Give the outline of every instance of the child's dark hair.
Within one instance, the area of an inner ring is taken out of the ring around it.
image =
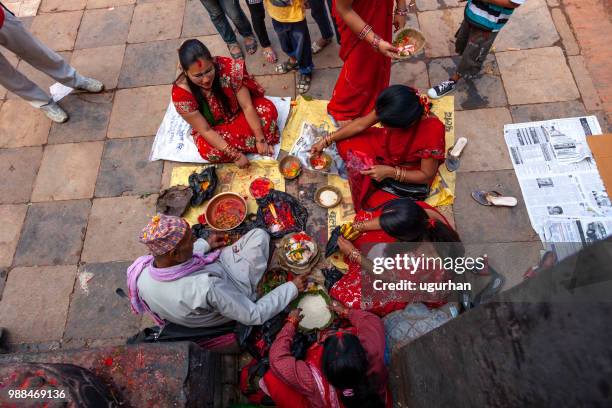
[[[331,385],[336,388],[339,399],[346,408],[384,408],[385,404],[367,377],[368,366],[367,355],[365,350],[356,336],[348,333],[343,333],[329,337],[325,340],[322,361],[323,373]]]
[[[425,108],[421,103],[420,98],[416,90],[404,85],[392,85],[381,92],[375,103],[375,110],[378,118],[383,125],[395,128],[409,128],[420,120],[424,112]]]
[[[401,198],[387,202],[383,207],[379,220],[382,230],[399,241],[406,242],[417,242],[422,241],[438,243],[457,243],[457,245],[445,245],[438,248],[449,252],[447,254],[439,254],[444,257],[456,257],[463,256],[464,250],[463,246],[457,233],[443,222],[429,217],[425,210],[419,206],[416,202],[409,198]]]
[[[204,96],[199,86],[198,86],[191,81],[186,73],[190,66],[195,63],[200,59],[207,61],[214,62],[213,58],[208,48],[200,41],[196,39],[185,40],[178,51],[180,64],[185,74],[180,74],[185,76],[189,88],[201,108],[205,102]],[[221,101],[222,108],[225,113],[231,113],[231,108],[228,99],[221,86],[218,65],[214,64],[216,69],[212,87],[213,94]]]

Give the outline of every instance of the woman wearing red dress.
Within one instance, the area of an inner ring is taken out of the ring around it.
[[[333,12],[341,38],[340,57],[344,63],[328,106],[328,112],[340,126],[349,121],[365,115],[373,109],[376,96],[389,85],[392,58],[396,57],[398,50],[391,44],[393,25],[397,29],[403,28],[406,22],[407,10],[405,0],[398,0],[394,15],[394,0],[334,0],[334,8]]]
[[[268,156],[273,153],[272,145],[279,142],[279,134],[277,124],[277,112],[273,103],[264,97],[264,90],[246,71],[244,60],[235,60],[224,57],[213,57],[204,44],[197,40],[193,39],[184,42],[179,50],[179,60],[183,71],[172,87],[172,100],[177,112],[192,126],[192,134],[200,154],[206,160],[213,163],[226,162],[234,162],[240,167],[246,167],[249,163],[245,153],[257,153]]]
[[[389,193],[378,190],[371,197],[368,203],[377,207],[373,211],[359,210],[354,219],[353,228],[361,233],[352,243],[341,236],[338,240],[338,245],[348,265],[348,272],[330,289],[330,295],[348,307],[367,310],[380,316],[384,316],[393,311],[403,309],[408,303],[422,302],[431,307],[438,307],[444,304],[449,293],[444,291],[427,292],[421,291],[412,291],[399,295],[395,291],[379,292],[368,289],[373,283],[362,280],[363,275],[370,278],[370,274],[362,275],[362,251],[368,251],[378,244],[388,244],[398,242],[416,242],[420,252],[427,252],[426,243],[439,243],[433,247],[432,256],[443,258],[454,258],[462,256],[464,251],[458,235],[444,216],[434,208],[424,202],[414,201],[408,198],[394,199],[389,200]],[[407,279],[416,283],[423,282],[445,282],[452,279],[452,272],[442,268],[421,268],[409,276],[402,275],[401,279]],[[363,293],[372,294],[371,299],[363,299]]]
[[[328,330],[321,333],[321,339],[313,344],[308,350],[304,360],[297,360],[291,353],[291,345],[300,320],[300,309],[292,310],[285,325],[279,333],[271,347],[269,357],[270,369],[262,379],[266,390],[279,408],[378,408],[391,407],[391,397],[387,387],[388,373],[384,363],[385,341],[384,325],[381,319],[370,313],[360,310],[351,310],[333,301],[331,308],[341,317],[348,320],[351,326],[337,331]]]

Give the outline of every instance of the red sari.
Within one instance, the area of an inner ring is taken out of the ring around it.
[[[350,167],[350,153],[356,153],[369,158],[372,163],[381,165],[400,166],[410,170],[419,169],[421,159],[434,158],[442,162],[445,157],[445,129],[443,124],[437,117],[430,117],[419,121],[416,125],[406,129],[372,127],[356,136],[342,140],[336,143],[340,155]],[[373,191],[372,180],[369,176],[362,176],[358,174],[349,177],[353,201],[356,212],[360,210],[364,202]],[[397,197],[389,193],[384,193],[388,198],[381,203]]]
[[[337,121],[351,120],[363,116],[373,110],[375,101],[379,94],[389,86],[391,67],[391,60],[376,50],[366,40],[359,40],[358,35],[353,32],[337,14],[334,0],[333,15],[337,24],[341,39],[340,56],[344,63],[328,106],[328,113]],[[392,29],[394,0],[354,0],[352,8],[382,39],[388,42],[392,42]]]
[[[394,291],[367,302],[362,302],[362,274],[360,265],[345,258],[345,261],[349,267],[348,271],[330,290],[330,296],[343,303],[346,307],[366,310],[383,317],[394,311],[404,309],[407,304],[417,302],[423,302],[432,307],[439,307],[446,303],[444,293],[438,292],[431,293],[417,291],[411,292],[410,300],[404,293],[401,297]],[[378,243],[392,243],[398,241],[381,230],[363,232],[353,243],[357,249],[361,251]],[[411,276],[411,280],[418,283],[419,281],[436,282],[448,281],[452,275],[446,270],[435,270],[419,271]],[[378,207],[396,197],[384,191],[377,190],[370,197],[367,204],[372,207]],[[363,210],[358,211],[354,219],[356,221],[367,221],[378,217],[382,212],[382,208],[378,208],[371,212]],[[418,205],[425,210],[434,210],[448,227],[453,228],[446,218],[434,208],[424,202],[416,201]]]
[[[261,121],[265,139],[267,143],[273,145],[279,143],[279,133],[277,125],[278,113],[273,103],[264,97],[264,90],[247,71],[244,60],[235,60],[225,57],[215,57],[214,62],[220,76],[221,87],[229,102],[231,112],[224,112],[221,102],[214,95],[204,96],[215,123],[209,123],[214,130],[230,145],[244,153],[256,153],[256,138],[248,122],[244,113],[240,108],[237,97],[237,93],[242,87],[246,87],[250,92],[253,104]],[[197,111],[203,111],[192,93],[174,84],[172,90],[172,100],[178,114],[185,114]],[[210,162],[227,162],[231,161],[224,153],[215,148],[201,135],[193,129],[192,134],[199,152],[204,159]]]

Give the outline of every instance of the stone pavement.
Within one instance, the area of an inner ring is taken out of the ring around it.
[[[0,87],[0,167],[3,177],[0,190],[0,324],[8,328],[13,350],[39,350],[120,344],[146,322],[130,314],[127,303],[113,294],[116,287],[124,286],[126,265],[146,250],[137,241],[138,232],[153,212],[158,191],[167,185],[173,163],[147,162],[152,140],[170,98],[170,85],[176,76],[176,50],[183,39],[200,37],[216,54],[229,55],[198,0],[3,0],[40,39],[58,51],[84,74],[100,78],[108,89],[100,95],[72,94],[60,102],[71,114],[70,122],[58,126]],[[463,84],[456,93],[456,135],[470,138],[458,176],[454,220],[471,253],[488,253],[492,264],[509,277],[508,287],[520,281],[520,273],[537,260],[540,246],[536,235],[531,229],[523,203],[513,209],[483,208],[468,196],[473,189],[494,189],[520,197],[520,192],[502,136],[502,126],[507,123],[595,113],[605,128],[612,112],[612,80],[609,67],[611,50],[609,46],[610,18],[606,19],[605,2],[593,0],[528,0],[500,35],[481,77]],[[411,61],[393,64],[392,81],[424,88],[448,77],[457,61],[452,40],[462,16],[462,4],[455,0],[419,0],[409,24],[420,28],[428,39],[425,54]],[[341,66],[335,43],[315,57],[316,68],[310,95],[317,98],[329,98]],[[247,59],[248,67],[271,95],[295,95],[295,75],[276,75],[259,54]],[[2,48],[2,52],[19,69],[46,88],[54,82]],[[270,38],[282,59],[276,36],[270,28]],[[320,34],[310,20],[313,39]]]

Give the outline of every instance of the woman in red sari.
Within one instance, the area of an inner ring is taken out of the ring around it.
[[[341,38],[340,57],[344,63],[328,106],[328,112],[339,125],[343,125],[348,121],[364,116],[373,109],[376,96],[389,85],[391,66],[391,59],[397,56],[398,49],[392,45],[392,25],[397,29],[403,28],[406,22],[407,10],[405,0],[398,0],[394,14],[394,0],[334,0],[334,8],[333,12]]]
[[[321,339],[313,344],[308,350],[304,360],[297,360],[291,353],[291,345],[300,320],[299,308],[291,312],[284,327],[280,331],[270,349],[270,369],[263,378],[265,389],[279,408],[364,408],[378,408],[391,407],[392,400],[387,388],[388,373],[384,363],[385,341],[384,327],[381,319],[370,313],[360,310],[351,310],[333,301],[331,308],[341,317],[349,321],[350,327],[337,331],[329,330],[321,333]]]
[[[394,199],[389,200],[389,194],[379,190],[371,196],[370,203],[377,204],[373,211],[359,210],[352,224],[354,229],[361,233],[352,243],[341,236],[338,241],[340,249],[349,267],[348,272],[330,289],[330,295],[349,308],[363,308],[382,317],[393,311],[403,309],[408,303],[422,302],[431,307],[439,307],[445,304],[449,292],[439,291],[433,292],[411,291],[400,294],[394,291],[380,292],[368,289],[373,283],[362,281],[362,251],[371,250],[375,244],[389,244],[399,242],[414,243],[419,249],[418,253],[431,252],[430,256],[455,258],[463,255],[464,250],[459,237],[445,217],[434,208],[424,202],[414,201],[408,198]],[[453,279],[452,272],[441,268],[432,267],[428,269],[422,268],[409,276],[402,274],[400,278],[416,282],[445,282]],[[439,243],[432,250],[422,243]],[[371,299],[363,299],[363,293],[372,294]]]
[[[277,123],[277,112],[273,103],[264,97],[264,90],[246,71],[244,60],[235,60],[224,57],[213,57],[204,44],[197,40],[192,39],[184,42],[179,50],[179,59],[183,72],[175,82],[172,89],[172,100],[177,111],[192,127],[192,133],[199,152],[204,159],[212,163],[227,162],[235,162],[240,168],[248,166],[249,162],[244,154],[253,153],[268,155],[273,153],[272,145],[279,142],[279,134]]]

